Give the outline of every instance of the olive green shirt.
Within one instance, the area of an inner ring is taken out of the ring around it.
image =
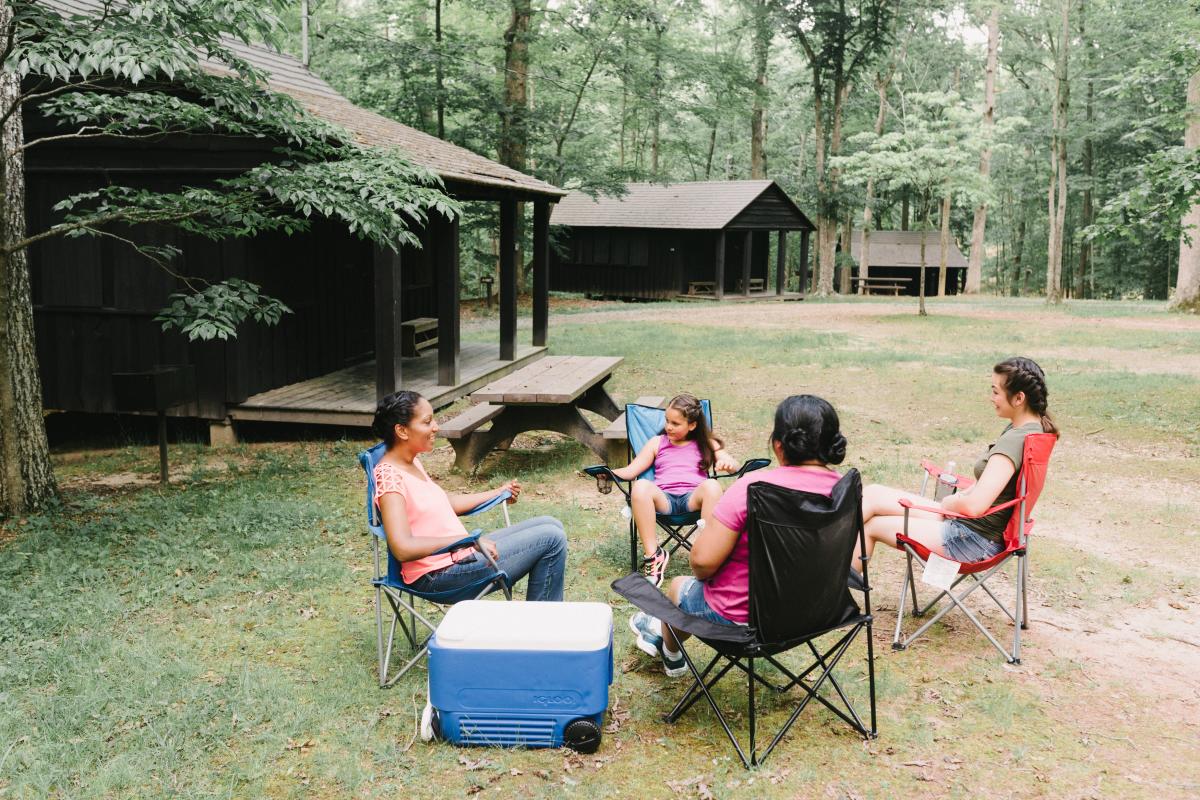
[[[1007,457],[1016,468],[1011,478],[991,505],[1000,505],[1013,500],[1016,496],[1022,461],[1025,437],[1029,434],[1043,432],[1041,422],[1031,422],[1016,428],[1012,427],[1011,423],[1006,427],[998,439],[974,465],[974,475],[977,480],[982,474],[990,457],[998,454]],[[962,524],[986,538],[995,542],[1002,542],[1004,533],[1014,510],[1011,507],[976,519],[967,519],[959,520]]]

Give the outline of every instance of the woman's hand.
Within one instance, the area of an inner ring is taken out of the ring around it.
[[[497,492],[498,494],[506,490],[510,492],[512,496],[507,501],[508,504],[516,503],[522,490],[522,487],[519,480],[514,479],[502,485]]]
[[[477,541],[478,545],[482,551],[488,555],[492,561],[498,561],[499,556],[496,546],[491,540],[481,537]]]
[[[725,450],[721,449],[715,452],[715,468],[717,472],[731,473],[735,472],[739,465]]]

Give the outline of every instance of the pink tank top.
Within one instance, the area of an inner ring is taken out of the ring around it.
[[[654,463],[656,485],[665,492],[672,494],[684,494],[692,491],[709,476],[701,467],[702,456],[698,442],[694,440],[687,440],[681,445],[673,445],[666,435],[662,433]]]

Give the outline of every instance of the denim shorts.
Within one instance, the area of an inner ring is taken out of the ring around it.
[[[963,563],[980,561],[990,558],[1003,550],[1003,544],[989,539],[974,531],[958,520],[946,519],[941,530],[944,551],[952,559]]]
[[[708,604],[704,596],[704,584],[697,579],[689,577],[681,588],[678,607],[688,613],[718,624],[729,625],[736,625],[740,624],[727,619],[712,609]]]
[[[669,509],[666,513],[670,515],[680,515],[689,513],[688,504],[693,492],[688,492],[680,494],[664,493],[668,500],[670,505]]]

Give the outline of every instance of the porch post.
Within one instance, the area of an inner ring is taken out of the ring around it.
[[[716,242],[715,265],[715,278],[714,293],[715,297],[718,301],[723,300],[724,292],[725,260],[725,247],[726,237],[724,229],[717,232]]]
[[[434,251],[436,260],[438,325],[438,385],[456,386],[460,379],[460,295],[459,222],[457,218],[448,220],[436,213],[430,217],[430,225],[434,239]]]
[[[745,231],[743,250],[742,267],[742,292],[744,297],[749,297],[750,293],[751,260],[752,254],[753,231]]]
[[[799,290],[801,297],[805,296],[808,284],[809,254],[809,244],[811,231],[806,229],[801,232],[801,244],[799,274]]]
[[[786,269],[787,261],[786,256],[787,234],[787,230],[779,230],[777,233],[777,261],[776,290],[777,296],[782,297],[786,289]]]
[[[516,258],[516,238],[517,204],[514,199],[503,199],[500,205],[500,272],[499,301],[500,323],[500,360],[515,360],[517,303]]]
[[[387,395],[401,388],[401,365],[402,361],[400,336],[401,308],[401,255],[389,249],[377,245],[374,249],[375,326],[376,398],[377,402]]]
[[[550,205],[548,201],[535,201],[534,206],[533,235],[533,267],[532,342],[533,346],[546,346],[547,342],[548,314],[549,256],[548,230],[550,214]]]

